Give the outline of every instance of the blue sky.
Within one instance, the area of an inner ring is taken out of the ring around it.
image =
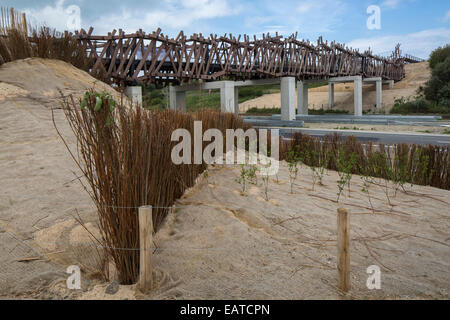
[[[113,29],[121,28],[128,32],[133,32],[140,28],[147,32],[153,32],[157,27],[162,27],[163,33],[175,37],[181,29],[188,34],[197,33],[222,35],[226,33],[255,35],[259,37],[264,33],[277,31],[285,37],[298,31],[298,37],[315,41],[321,34],[325,40],[334,40],[362,50],[371,47],[374,53],[385,53],[392,50],[396,43],[401,43],[404,52],[426,58],[434,48],[450,43],[450,1],[446,0],[264,0],[257,1],[243,0],[151,0],[144,1],[132,0],[125,1],[120,0],[0,0],[0,6],[11,6],[26,13],[34,22],[44,23],[59,30],[68,29],[67,23],[70,19],[67,9],[74,5],[80,7],[81,19],[81,27],[87,29],[93,25],[95,34],[105,34]],[[366,22],[370,15],[365,12],[370,5],[375,5],[380,7],[381,28],[377,30],[368,30]]]

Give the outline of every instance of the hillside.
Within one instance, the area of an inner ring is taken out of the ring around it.
[[[81,97],[85,90],[94,88],[97,91],[106,91],[120,99],[120,94],[110,86],[94,78],[87,73],[63,61],[37,58],[29,58],[22,60],[18,60],[5,64],[0,67],[0,101],[7,98],[26,99],[41,102],[47,107],[51,107],[60,97],[59,90],[65,95],[73,94],[76,97]]]
[[[417,95],[417,90],[428,80],[431,75],[431,71],[427,62],[405,65],[406,78],[395,84],[394,88],[390,89],[388,85],[383,85],[383,110],[390,111],[395,99],[403,97],[411,97]],[[335,84],[335,109],[346,110],[353,112],[353,83]],[[280,93],[274,93],[265,95],[239,104],[240,112],[244,112],[250,108],[254,107],[263,108],[280,108]],[[309,89],[309,108],[314,109],[328,108],[328,86]],[[363,110],[375,110],[376,97],[374,84],[363,85]]]
[[[43,249],[33,241],[33,235],[75,214],[75,207],[83,217],[87,211],[93,213],[89,197],[77,180],[77,169],[53,127],[51,109],[55,108],[55,121],[59,128],[73,146],[74,138],[59,106],[60,89],[63,95],[73,94],[76,98],[82,96],[84,91],[93,87],[100,91],[106,90],[118,98],[121,97],[113,88],[95,79],[88,74],[63,61],[32,58],[3,64],[0,69],[0,178],[2,182],[0,189],[0,283],[0,297],[5,289],[12,288],[22,294],[28,290],[32,291],[43,282],[65,274],[65,269],[58,265],[52,260],[41,260],[36,262],[23,263],[16,261],[22,258],[41,254]],[[43,232],[54,243],[58,233],[54,228]],[[51,250],[53,244],[49,244],[44,247]]]

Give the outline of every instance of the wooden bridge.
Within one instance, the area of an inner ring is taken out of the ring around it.
[[[115,30],[105,36],[92,35],[93,27],[87,32],[83,29],[73,35],[84,45],[89,57],[93,59],[93,69],[109,77],[118,85],[145,84],[167,82],[182,84],[197,80],[211,81],[223,79],[234,80],[249,80],[288,77],[294,77],[298,80],[326,80],[333,77],[352,76],[361,76],[365,78],[379,78],[398,81],[404,77],[404,63],[415,62],[412,56],[400,57],[399,44],[389,58],[376,56],[369,51],[362,53],[356,50],[334,42],[329,43],[319,38],[316,44],[306,41],[297,39],[297,34],[288,37],[263,35],[262,39],[252,38],[246,35],[236,37],[230,34],[222,36],[212,35],[205,37],[201,34],[195,34],[188,37],[181,31],[175,39],[162,35],[161,29],[149,34],[140,30],[133,34],[126,34],[121,30]]]

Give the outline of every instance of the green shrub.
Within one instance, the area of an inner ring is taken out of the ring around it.
[[[444,61],[449,57],[450,57],[450,45],[447,44],[446,46],[437,48],[432,52],[430,56],[429,61],[430,68],[434,69],[436,65]]]
[[[450,114],[450,103],[443,101],[444,104],[438,105],[434,103],[429,101],[422,96],[418,96],[412,99],[405,99],[404,97],[395,100],[394,105],[390,113],[393,114]],[[449,103],[446,106],[445,103]]]
[[[147,109],[157,110],[158,109],[165,109],[166,107],[166,97],[164,93],[163,89],[160,89],[156,88],[153,84],[151,85],[143,88],[144,93],[143,96],[143,107]]]
[[[239,102],[243,102],[249,100],[259,97],[265,94],[263,88],[259,87],[240,87],[238,93],[239,91]]]
[[[432,75],[431,79],[427,82],[425,86],[422,90],[426,98],[431,101],[435,102],[440,105],[448,105],[448,102],[445,100],[450,100],[450,55],[442,62],[437,63],[432,71]]]

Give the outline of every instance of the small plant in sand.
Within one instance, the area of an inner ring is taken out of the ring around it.
[[[338,187],[337,200],[338,202],[344,190],[346,185],[348,186],[349,197],[350,195],[350,185],[352,177],[352,173],[356,165],[357,155],[353,152],[348,156],[343,148],[340,148],[337,158],[336,162],[337,170],[339,176],[339,180],[337,181]]]
[[[250,183],[257,185],[258,184],[258,180],[257,176],[258,168],[256,165],[251,165],[247,170],[247,177]]]
[[[393,171],[390,162],[386,153],[382,152],[377,152],[372,155],[372,159],[373,167],[375,171],[375,176],[380,177],[377,184],[384,192],[390,206],[392,206],[389,193],[389,182],[391,178],[392,180],[393,175]]]
[[[394,185],[394,197],[396,196],[399,189],[402,189],[406,193],[405,186],[408,180],[409,175],[408,168],[406,164],[402,158],[398,155],[395,156],[394,165],[394,169],[392,172],[392,179],[391,179]]]
[[[326,152],[324,152],[322,156],[318,152],[318,164],[319,164],[317,168],[317,176],[319,185],[323,186],[323,177],[325,173],[326,169],[328,165],[329,159],[328,160],[329,154]]]
[[[312,149],[311,153],[305,153],[306,161],[311,164],[310,168],[312,172],[312,190],[314,191],[316,183],[317,181],[319,185],[323,185],[323,178],[328,162],[328,154],[326,153],[325,152],[322,158],[321,154],[317,151]]]
[[[241,164],[240,167],[241,167],[240,174],[239,178],[237,179],[236,180],[237,183],[241,184],[242,188],[242,193],[245,193],[246,187],[247,174],[247,170],[244,164]]]
[[[263,184],[264,188],[265,200],[267,201],[269,200],[268,196],[269,182],[270,181],[269,177],[269,172],[268,170],[271,166],[271,161],[269,161],[268,164],[263,167],[262,172],[262,177],[261,177]]]
[[[291,149],[288,153],[287,159],[288,165],[289,174],[290,186],[290,191],[292,195],[293,193],[293,186],[296,179],[297,178],[299,169],[298,166],[300,160],[295,151]]]
[[[203,175],[204,179],[208,182],[206,183],[209,183],[208,177],[209,179],[209,173],[208,169],[205,169],[203,173]]]
[[[363,185],[361,191],[367,195],[369,203],[372,209],[372,212],[375,213],[375,210],[372,203],[371,198],[370,191],[369,189],[372,184],[374,184],[374,179],[370,174],[370,161],[368,165],[361,164],[360,167],[360,177],[363,183]]]
[[[245,193],[247,185],[247,181],[248,182],[252,184],[255,184],[256,178],[257,180],[256,175],[257,169],[256,165],[249,168],[247,168],[245,164],[241,164],[240,167],[241,167],[240,174],[239,178],[235,181],[242,185],[242,193]]]

